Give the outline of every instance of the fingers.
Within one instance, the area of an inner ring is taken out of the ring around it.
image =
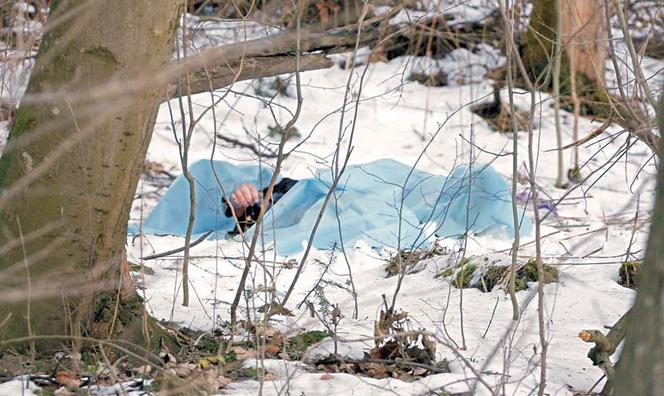
[[[251,196],[251,203],[254,204],[258,202],[260,200],[258,194],[258,190],[256,190],[256,186],[255,186],[252,184],[245,184],[245,185],[249,191],[249,195]]]
[[[256,188],[253,184],[247,183],[237,187],[231,195],[231,200],[234,207],[238,210],[243,210],[252,205],[260,200],[259,194]]]
[[[251,206],[259,201],[259,196],[258,192],[256,188],[253,184],[247,183],[240,186],[242,192],[247,206]]]

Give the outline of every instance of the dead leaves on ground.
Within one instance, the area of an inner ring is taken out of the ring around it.
[[[316,369],[331,373],[344,373],[367,376],[377,379],[394,378],[404,381],[411,382],[432,374],[451,372],[446,358],[439,362],[435,361],[437,343],[423,330],[414,331],[409,329],[408,313],[402,310],[397,312],[386,308],[380,314],[374,326],[375,347],[368,351],[363,359],[358,360],[346,359],[336,356],[331,356],[316,363]],[[326,377],[320,379],[331,379]]]
[[[204,395],[218,392],[234,381],[251,380],[269,381],[276,379],[276,375],[247,362],[253,359],[276,359],[301,361],[313,345],[332,335],[326,331],[310,331],[289,337],[273,327],[265,324],[240,323],[251,342],[247,341],[224,345],[224,338],[219,334],[213,335],[182,330],[181,338],[188,340],[177,354],[164,347],[159,355],[160,364],[129,364],[124,357],[118,358],[113,354],[109,354],[110,366],[98,361],[93,372],[83,375],[75,370],[61,370],[53,377],[47,378],[47,387],[55,386],[60,394],[71,394],[85,389],[112,387],[124,381],[133,381],[140,391],[148,382],[143,379],[154,378],[153,389],[179,394]],[[435,362],[436,342],[421,331],[408,331],[408,313],[401,311],[394,313],[383,310],[375,324],[376,346],[365,353],[365,358],[352,361],[331,355],[313,362],[311,366],[321,373],[320,381],[334,380],[334,373],[345,373],[370,377],[378,379],[393,378],[405,381],[414,381],[425,376],[449,371],[446,360]]]
[[[494,131],[505,133],[510,133],[514,132],[514,125],[516,125],[517,131],[527,131],[529,119],[528,112],[511,107],[507,104],[500,102],[490,102],[488,103],[481,103],[471,107],[472,112],[482,117]]]
[[[155,379],[156,387],[161,390],[182,394],[194,395],[199,394],[203,395],[215,393],[229,385],[232,381],[219,366],[207,366],[210,368],[202,369],[200,364],[188,363],[179,363],[165,366],[163,372],[160,372]]]
[[[450,372],[448,363],[446,359],[436,363],[432,357],[436,347],[432,348],[429,340],[422,342],[430,347],[412,345],[407,347],[394,338],[372,349],[366,354],[364,359],[358,360],[343,359],[338,357],[331,357],[318,363],[315,367],[319,370],[328,373],[343,373],[366,376],[376,379],[393,378],[408,382],[412,382],[429,375]],[[324,375],[319,379],[328,380],[333,377]]]

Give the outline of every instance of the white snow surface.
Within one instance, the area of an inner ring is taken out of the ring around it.
[[[0,396],[30,396],[37,395],[36,391],[40,390],[35,384],[28,380],[27,376],[23,376],[15,379],[4,383],[0,383]]]
[[[556,200],[568,194],[558,207],[558,214],[547,217],[542,226],[542,254],[545,262],[560,269],[560,282],[546,285],[543,306],[549,351],[547,393],[554,395],[572,394],[574,390],[589,390],[602,374],[586,356],[590,346],[577,337],[582,329],[601,329],[614,323],[632,303],[635,292],[617,284],[619,267],[631,242],[630,259],[642,257],[653,193],[655,168],[647,148],[639,142],[632,147],[628,157],[613,157],[628,138],[614,125],[600,138],[580,147],[583,176],[591,177],[571,191],[554,188],[556,169],[556,146],[551,95],[537,92],[535,144],[538,149],[536,171],[543,198]],[[286,151],[308,138],[284,163],[282,174],[296,179],[310,176],[313,169],[329,166],[336,142],[346,82],[351,72],[353,98],[361,97],[349,163],[356,164],[390,157],[433,173],[446,174],[457,164],[470,161],[472,140],[474,161],[491,162],[506,178],[510,179],[512,136],[491,131],[485,121],[471,112],[467,104],[491,97],[490,81],[452,87],[431,88],[405,80],[413,63],[405,57],[369,65],[361,93],[357,84],[364,66],[346,72],[338,68],[302,73],[303,110],[296,124],[301,137],[287,144]],[[446,280],[433,277],[450,263],[459,260],[461,241],[441,240],[454,253],[421,263],[404,278],[396,305],[410,314],[412,328],[434,332],[440,341],[436,354],[451,360],[452,373],[434,375],[413,383],[334,374],[332,380],[324,380],[300,363],[271,360],[262,362],[277,378],[262,384],[256,381],[234,382],[225,391],[231,394],[256,394],[260,386],[265,394],[276,394],[286,386],[291,394],[421,394],[444,387],[451,391],[471,390],[477,372],[489,387],[498,386],[502,373],[508,377],[500,393],[529,395],[538,383],[539,342],[535,288],[516,293],[524,315],[518,323],[513,322],[510,298],[500,289],[485,294],[476,289],[455,289]],[[229,309],[244,263],[246,248],[239,240],[207,240],[193,248],[189,271],[192,299],[189,307],[181,306],[181,255],[144,262],[156,275],[138,275],[152,315],[196,328],[210,330],[229,319]],[[324,277],[326,300],[339,305],[344,316],[339,326],[340,352],[357,357],[372,347],[373,327],[382,305],[382,294],[392,298],[398,278],[385,276],[385,267],[394,247],[375,252],[362,242],[347,248],[348,266],[342,254],[336,257]],[[262,100],[246,96],[253,94],[251,83],[238,83],[229,91],[216,91],[217,97],[226,96],[196,127],[190,155],[191,160],[215,158],[241,163],[257,163],[253,153],[218,141],[214,150],[214,132],[249,142],[248,133],[272,143],[276,140],[266,137],[268,126],[275,125]],[[305,307],[295,307],[320,279],[330,256],[325,251],[312,252],[288,305],[294,317],[277,316],[273,325],[288,334],[324,328],[318,320],[310,317]],[[302,255],[284,258],[265,252],[265,272],[261,266],[253,266],[247,287],[253,291],[249,311],[264,304],[266,282],[283,296],[296,272],[283,266],[288,259],[300,259]],[[177,173],[180,167],[167,104],[162,105],[148,157]],[[508,264],[512,239],[477,235],[469,237],[466,256],[480,260],[486,257]],[[130,262],[141,262],[140,257],[183,246],[183,238],[150,235],[128,240]],[[296,99],[277,96],[274,111],[282,125],[296,108]],[[157,203],[153,194],[136,201],[131,220],[138,221]],[[520,263],[536,255],[533,235],[521,239]],[[520,173],[525,174],[527,159],[527,134],[518,134]],[[348,286],[350,266],[357,294],[358,316],[353,320],[354,301],[350,292],[332,284]],[[563,143],[571,143],[572,114],[562,113]],[[601,124],[582,117],[578,134],[582,137]],[[531,96],[526,92],[517,92],[515,98],[519,107],[527,110]],[[210,94],[194,96],[197,112],[209,105]],[[355,101],[348,110],[343,126],[351,125]],[[418,162],[418,158],[437,129],[441,129]],[[476,394],[489,393],[484,384],[477,385]],[[350,145],[347,132],[341,144],[343,151]],[[143,183],[138,193],[151,191],[149,183]],[[570,165],[570,152],[565,152],[566,167]],[[528,185],[521,183],[518,190],[528,190]],[[637,228],[633,228],[638,203]]]

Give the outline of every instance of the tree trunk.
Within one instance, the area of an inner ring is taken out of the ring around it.
[[[571,89],[571,68],[575,68],[577,73],[577,90],[585,96],[603,95],[605,69],[604,65],[608,54],[604,44],[607,38],[604,14],[604,0],[560,0],[562,20],[561,43],[565,49],[561,61],[561,93],[569,96]],[[542,88],[549,89],[552,83],[550,76],[553,65],[557,23],[556,0],[536,0],[529,25],[523,39],[523,59],[533,81],[546,82]]]
[[[655,206],[646,254],[639,279],[639,288],[635,304],[628,322],[624,349],[617,366],[616,383],[613,395],[660,395],[664,386],[664,227],[664,171],[660,161],[657,183]],[[658,118],[660,132],[664,130],[664,94],[659,99]]]
[[[607,39],[607,32],[605,24],[604,0],[561,0],[560,4],[562,17],[562,26],[561,39],[570,67],[574,67],[576,71],[600,86],[604,86],[605,70],[605,63],[608,53],[605,43]]]
[[[327,68],[332,63],[319,52],[339,51],[372,42],[381,37],[394,11],[331,32],[299,34],[288,33],[207,50],[179,65],[169,64],[180,8],[186,3],[161,0],[89,0],[83,3],[73,0],[53,1],[35,68],[9,136],[9,144],[0,160],[0,344],[0,350],[13,345],[8,340],[25,336],[39,336],[42,346],[59,344],[58,337],[43,343],[48,335],[66,335],[123,338],[136,342],[142,340],[159,341],[152,331],[163,333],[153,320],[142,321],[141,303],[131,287],[123,287],[122,266],[125,262],[126,227],[133,197],[161,100],[174,94],[172,85],[182,73],[191,73],[192,93],[217,89],[237,81],[289,72]],[[300,50],[299,65],[292,54]]]
[[[0,220],[0,341],[25,336],[71,335],[108,338],[116,336],[139,318],[140,306],[133,291],[122,293],[122,265],[125,261],[126,227],[133,198],[164,90],[160,85],[147,86],[129,97],[119,95],[96,99],[88,94],[111,84],[130,84],[150,70],[157,71],[168,64],[172,50],[181,4],[166,0],[87,0],[53,0],[37,60],[26,93],[10,132],[8,145],[0,163]],[[59,344],[55,341],[42,340],[40,346]],[[76,98],[85,93],[86,100]]]

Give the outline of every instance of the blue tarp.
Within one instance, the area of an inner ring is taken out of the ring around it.
[[[468,231],[472,233],[501,233],[508,237],[514,236],[510,191],[510,187],[504,178],[489,165],[474,164],[472,170],[467,166],[458,166],[446,177],[427,173],[393,160],[380,160],[361,165],[349,166],[343,174],[325,209],[312,245],[319,249],[328,249],[334,246],[350,248],[360,239],[375,247],[385,246],[412,249],[427,246],[432,237],[461,237]],[[272,207],[265,217],[263,242],[274,246],[280,255],[290,255],[302,251],[309,238],[334,179],[331,170],[317,171],[313,177],[301,180]],[[224,191],[227,196],[240,184],[251,182],[260,190],[269,184],[273,172],[266,167],[234,165],[228,162],[202,160],[191,165],[190,169],[196,181],[196,219],[193,230],[194,238],[212,230],[222,237],[235,228],[234,220],[225,216]],[[185,235],[189,214],[189,188],[187,180],[180,174],[146,220],[142,228],[144,233]],[[520,235],[528,235],[533,225],[528,217],[521,221]],[[253,226],[246,235],[251,236]]]

